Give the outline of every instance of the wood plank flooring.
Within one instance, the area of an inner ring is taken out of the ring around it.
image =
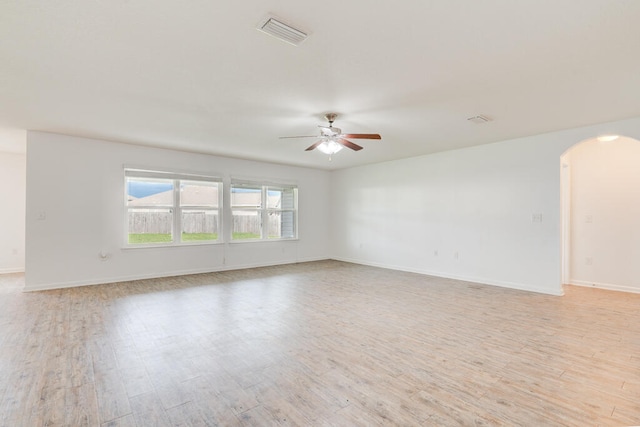
[[[22,293],[23,275],[0,275],[0,426],[262,426],[281,425],[314,426],[372,425],[435,426],[463,425],[584,426],[640,425],[640,295],[567,286],[563,298],[331,261],[310,263],[31,293]]]

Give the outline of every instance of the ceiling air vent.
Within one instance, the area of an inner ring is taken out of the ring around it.
[[[492,120],[488,117],[481,115],[477,115],[466,119],[469,121],[475,124],[482,124],[490,121]]]
[[[307,34],[301,31],[287,25],[273,18],[268,18],[267,20],[259,25],[257,29],[290,44],[297,46],[301,44],[307,37]]]

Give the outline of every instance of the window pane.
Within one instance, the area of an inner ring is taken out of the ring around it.
[[[267,193],[267,208],[272,209],[281,209],[282,196],[283,190],[279,189],[268,188]]]
[[[297,189],[293,188],[289,189],[283,190],[282,195],[281,205],[280,209],[287,210],[293,210],[297,209],[296,203],[297,193]]]
[[[233,219],[232,240],[251,239],[261,239],[261,228],[260,211],[244,210],[232,210]]]
[[[292,188],[284,188],[286,189],[269,187],[267,190],[267,208],[272,209],[295,209],[295,193],[296,189]]]
[[[181,181],[180,192],[180,202],[181,206],[193,206],[219,208],[219,198],[218,194],[219,184],[215,182]]]
[[[148,178],[136,178],[126,177],[127,201],[127,206],[173,206],[173,190],[174,186],[172,180]]]
[[[158,243],[168,243],[173,241],[172,233],[173,215],[171,209],[137,209],[133,208],[128,210],[128,244],[135,244]]]
[[[275,238],[296,238],[295,227],[295,212],[291,211],[270,211],[268,217],[268,238],[274,239]]]
[[[232,187],[231,192],[231,207],[245,207],[260,208],[262,205],[262,192],[261,187]]]
[[[181,218],[182,230],[182,241],[213,241],[218,240],[219,232],[219,215],[217,210],[187,209],[183,209]]]

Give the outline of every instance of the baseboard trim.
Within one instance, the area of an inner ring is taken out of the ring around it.
[[[16,268],[0,268],[0,274],[5,274],[20,273],[24,273],[25,271],[24,267],[20,267]]]
[[[334,257],[333,259],[340,261],[364,265],[388,269],[414,273],[438,277],[494,286],[518,290],[545,294],[557,296],[563,296],[564,292],[561,287],[558,291],[534,287],[527,285],[513,282],[499,281],[483,278],[468,276],[458,275],[447,273],[434,271],[380,263],[371,262],[349,258],[339,257]]]
[[[154,273],[122,276],[92,280],[87,280],[51,283],[45,285],[25,286],[23,292],[33,292],[85,286],[89,286],[133,281],[138,280],[156,279],[166,277],[172,277],[228,271],[284,265],[327,260],[331,258],[326,257],[308,258],[271,263],[260,263],[226,266],[219,266],[212,268],[185,270],[155,274]]]
[[[633,293],[640,293],[640,288],[631,287],[629,286],[619,285],[604,283],[584,281],[571,279],[569,284],[577,286],[594,288],[607,290],[624,292]]]
[[[513,282],[498,281],[477,277],[458,275],[442,272],[404,267],[381,263],[369,262],[352,258],[338,257],[311,257],[292,261],[288,261],[265,263],[255,263],[227,266],[218,266],[211,268],[183,270],[158,274],[153,273],[123,276],[90,280],[50,283],[45,285],[25,286],[24,291],[30,292],[69,288],[73,287],[88,286],[168,277],[172,277],[196,274],[202,274],[245,269],[319,261],[331,259],[339,261],[387,269],[414,273],[495,286],[512,289],[558,296],[565,295],[562,289],[556,292],[549,290]],[[585,283],[587,282],[572,281],[573,285],[595,287],[611,290],[640,293],[640,289],[631,288],[612,285]]]

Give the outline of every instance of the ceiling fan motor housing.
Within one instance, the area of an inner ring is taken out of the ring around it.
[[[322,136],[328,137],[332,137],[339,136],[341,133],[341,129],[339,128],[328,127],[324,126],[320,126]]]

